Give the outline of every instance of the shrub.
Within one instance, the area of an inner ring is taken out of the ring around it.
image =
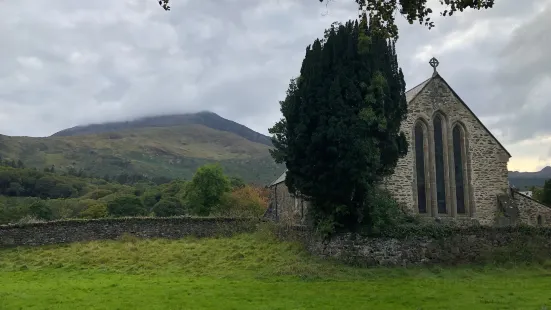
[[[174,198],[163,198],[153,206],[153,211],[156,216],[164,217],[184,215],[186,213],[184,208],[178,199]]]
[[[29,206],[29,210],[32,216],[39,219],[44,220],[51,220],[55,217],[53,217],[53,213],[51,209],[44,201],[38,200],[34,202]]]
[[[162,196],[161,192],[156,189],[152,189],[144,192],[142,196],[142,200],[144,205],[148,210],[152,210],[155,205],[161,200]]]
[[[217,214],[225,216],[254,217],[262,216],[266,209],[267,205],[267,199],[262,194],[260,189],[248,185],[237,189],[236,189],[229,193],[224,194],[222,201],[216,210]]]
[[[47,201],[47,205],[49,206],[53,213],[54,218],[70,218],[79,217],[81,212],[82,212],[91,206],[98,203],[96,200],[90,199],[85,199],[72,198],[68,199],[52,199]]]
[[[23,217],[17,221],[17,224],[24,224],[41,223],[45,221],[34,216],[28,215],[24,217]]]
[[[125,196],[120,196],[107,203],[108,214],[115,216],[136,216],[143,215],[147,214],[147,212],[143,205],[141,200],[137,197],[132,195],[123,195]]]
[[[16,182],[10,182],[9,186],[6,191],[6,194],[9,196],[20,196],[23,192],[24,194],[25,189],[20,183]]]
[[[230,177],[229,179],[232,189],[236,189],[245,187],[246,185],[244,181],[241,178],[237,177]]]
[[[416,220],[404,211],[387,190],[377,188],[370,196],[368,203],[370,205],[372,220],[371,233],[379,233],[387,230],[396,228],[398,226],[413,222]]]
[[[112,191],[104,189],[98,189],[93,191],[86,195],[91,199],[97,200],[111,194],[112,192]]]
[[[98,203],[89,207],[80,213],[80,216],[84,218],[94,219],[106,217],[110,214],[108,214],[107,205],[103,203]]]

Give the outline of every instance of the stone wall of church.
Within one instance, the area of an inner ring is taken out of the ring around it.
[[[435,235],[428,233],[432,230],[404,232],[402,236],[388,237],[370,237],[357,234],[339,234],[326,241],[306,227],[276,227],[275,231],[280,239],[302,243],[308,251],[312,254],[326,258],[330,258],[361,266],[397,266],[434,265],[483,264],[501,262],[529,263],[547,259],[551,254],[551,240],[548,236],[551,232],[551,227],[536,227],[520,229],[513,227],[469,226],[471,227],[455,228],[447,234],[441,234],[450,228],[434,227]]]
[[[515,193],[513,197],[519,211],[518,215],[518,219],[521,224],[524,224],[536,226],[551,226],[551,208],[544,205],[540,203],[533,199],[519,193]]]
[[[308,202],[300,198],[296,198],[289,192],[287,187],[284,182],[271,186],[270,191],[270,213],[268,217],[274,220],[285,223],[289,225],[299,225],[304,223],[308,205]]]
[[[407,119],[402,123],[402,129],[410,142],[407,156],[399,160],[394,175],[386,180],[386,186],[394,195],[396,200],[402,204],[413,213],[417,213],[417,199],[413,134],[414,127],[419,118],[424,121],[428,130],[428,135],[432,137],[434,130],[432,121],[435,113],[439,111],[445,120],[444,134],[447,140],[445,167],[453,167],[452,128],[456,123],[460,123],[466,131],[467,146],[467,172],[465,184],[471,184],[470,195],[466,199],[471,207],[466,216],[476,218],[482,225],[492,225],[498,211],[496,195],[507,191],[508,185],[508,175],[507,164],[509,156],[491,136],[476,118],[457,98],[442,79],[436,75],[408,106],[409,112]],[[434,165],[432,160],[429,166],[429,194],[434,215],[436,212],[436,193]],[[445,191],[448,209],[455,204],[455,188],[449,181]],[[449,168],[445,170],[446,180],[454,180],[454,169]],[[456,216],[453,211],[446,215],[438,214],[438,216]],[[431,142],[427,150],[433,150],[434,146]]]

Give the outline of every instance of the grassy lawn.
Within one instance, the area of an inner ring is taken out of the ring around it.
[[[120,241],[89,242],[60,246],[8,249],[0,250],[0,309],[470,309],[541,309],[545,305],[551,309],[551,271],[541,267],[520,266],[504,268],[497,267],[384,269],[380,268],[363,269],[348,267],[310,257],[294,244],[278,242],[263,234],[253,234],[226,238],[167,240],[137,240],[130,238]]]

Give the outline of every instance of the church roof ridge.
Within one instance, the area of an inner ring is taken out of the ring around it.
[[[406,102],[409,103],[421,92],[428,83],[429,82],[433,79],[434,75],[424,81],[410,89],[411,90],[406,91],[405,95],[406,97]]]
[[[285,169],[285,171],[274,181],[269,185],[272,186],[273,186],[285,181],[286,177],[287,169]]]
[[[421,88],[415,95],[415,98],[430,81],[436,78],[439,78],[459,101],[482,127],[496,142],[507,154],[511,158],[512,156],[508,150],[501,143],[484,124],[478,117],[463,100],[456,92],[440,74],[435,70],[432,76],[424,82],[424,84]],[[408,103],[410,102],[412,101],[408,101]]]

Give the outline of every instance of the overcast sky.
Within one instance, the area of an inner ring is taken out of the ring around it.
[[[334,21],[344,22],[358,15],[354,0],[333,0],[327,6],[316,0],[172,0],[172,11],[166,12],[158,6],[157,0],[100,0],[86,1],[64,0],[0,0],[0,133],[8,135],[46,136],[64,128],[84,124],[136,118],[140,116],[209,110],[263,133],[280,118],[278,101],[283,99],[290,79],[298,74],[305,49]],[[441,61],[438,69],[441,74],[513,155],[509,165],[510,170],[534,171],[551,164],[551,125],[547,121],[551,115],[551,62],[550,58],[551,0],[499,0],[493,9],[485,11],[471,11],[444,18],[435,15],[436,28],[430,30],[418,24],[410,25],[399,15],[400,37],[398,44],[399,62],[405,74],[408,89],[431,75],[429,60],[433,55]]]

